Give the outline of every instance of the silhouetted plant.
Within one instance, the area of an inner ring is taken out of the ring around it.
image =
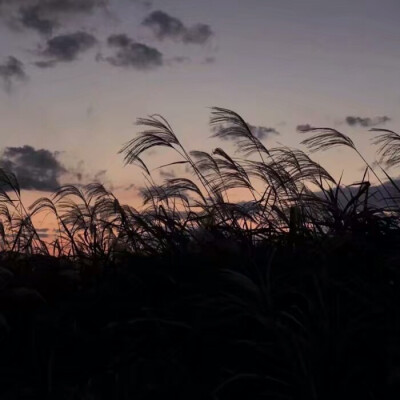
[[[115,196],[98,183],[82,187],[66,186],[59,188],[51,198],[41,198],[34,202],[28,212],[22,203],[18,183],[13,173],[0,170],[0,236],[3,249],[17,252],[65,255],[80,259],[108,261],[117,253],[154,254],[182,249],[199,241],[199,232],[217,233],[253,245],[265,239],[276,240],[284,235],[310,237],[371,229],[383,233],[398,226],[399,213],[396,193],[400,190],[397,184],[382,167],[383,176],[388,179],[385,185],[376,172],[360,153],[351,139],[337,130],[328,128],[313,128],[307,131],[314,135],[302,141],[312,152],[329,149],[336,146],[345,146],[356,152],[367,165],[362,181],[346,188],[319,164],[303,151],[286,147],[267,148],[252,132],[248,125],[240,115],[230,110],[216,107],[212,109],[211,125],[217,138],[233,140],[237,147],[237,153],[245,158],[232,156],[219,147],[210,154],[203,151],[186,151],[169,124],[163,117],[156,115],[137,121],[145,129],[121,149],[127,164],[138,164],[145,172],[145,184],[142,189],[143,207],[139,211],[128,205],[121,205]],[[154,147],[173,148],[182,159],[160,167],[185,165],[192,177],[175,177],[167,179],[161,184],[155,183],[141,156]],[[398,135],[394,131],[373,129],[379,133],[374,142],[380,145],[381,162],[389,166],[396,165]],[[59,228],[51,243],[45,244],[36,230],[31,218],[42,212],[52,213]],[[233,204],[229,199],[235,189],[240,189],[248,199]],[[366,179],[370,170],[380,183],[375,187]]]
[[[2,355],[0,378],[15,383],[0,385],[0,395],[21,394],[15,387],[31,388],[31,398],[91,398],[95,399],[168,398],[218,399],[267,398],[309,399],[332,398],[388,398],[398,382],[400,315],[398,238],[400,233],[397,181],[381,166],[394,167],[399,164],[399,135],[389,130],[377,130],[379,164],[368,163],[349,136],[330,128],[309,128],[310,137],[302,142],[311,153],[345,145],[365,162],[365,171],[359,182],[345,186],[303,150],[283,146],[267,148],[238,113],[222,108],[213,108],[210,123],[216,138],[232,140],[236,147],[234,155],[219,147],[210,152],[184,149],[167,120],[157,115],[137,121],[145,130],[121,148],[126,163],[139,166],[144,173],[141,208],[122,204],[115,195],[100,184],[62,186],[49,197],[38,198],[27,210],[23,205],[16,176],[0,169],[0,343]],[[155,147],[173,149],[180,158],[156,169],[184,166],[186,174],[156,181],[142,156]],[[58,229],[46,243],[32,221],[43,213],[51,215]],[[243,196],[240,201],[232,201],[238,189]],[[6,308],[7,304],[19,306],[17,311]]]

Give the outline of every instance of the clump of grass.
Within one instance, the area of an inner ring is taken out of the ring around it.
[[[168,122],[159,115],[137,120],[144,129],[138,136],[124,145],[121,151],[127,164],[136,164],[145,171],[145,184],[142,190],[143,206],[139,211],[128,205],[122,205],[114,195],[98,183],[81,187],[69,186],[62,187],[49,198],[38,199],[27,210],[22,203],[17,180],[11,172],[1,170],[1,205],[0,244],[3,251],[31,254],[35,253],[109,262],[120,251],[136,254],[157,254],[180,251],[199,244],[203,238],[218,234],[220,239],[235,240],[249,247],[264,241],[306,238],[322,238],[344,232],[362,234],[385,234],[398,227],[399,208],[397,199],[399,186],[380,165],[381,172],[388,181],[384,184],[378,174],[364,158],[350,138],[337,130],[328,128],[313,128],[307,131],[313,135],[302,142],[311,152],[325,150],[339,146],[350,148],[365,162],[366,169],[361,181],[346,187],[332,177],[325,169],[302,150],[285,147],[267,148],[253,133],[242,117],[233,111],[222,108],[213,108],[210,122],[216,138],[233,140],[238,151],[232,156],[219,147],[210,153],[202,151],[187,151],[182,145]],[[173,149],[180,159],[159,168],[184,165],[191,176],[169,178],[160,183],[155,182],[150,171],[143,160],[143,154],[157,147]],[[379,132],[374,142],[380,146],[381,163],[393,168],[398,162],[397,144],[399,135],[392,131],[374,129]],[[44,243],[32,222],[32,217],[42,212],[52,212],[58,226],[58,232],[51,243]],[[236,189],[240,189],[244,200],[234,203],[229,200]],[[378,185],[373,186],[367,178],[370,172],[376,177]]]

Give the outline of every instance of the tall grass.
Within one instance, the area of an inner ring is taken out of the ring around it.
[[[61,187],[52,196],[38,199],[27,209],[22,203],[18,182],[12,172],[0,171],[0,396],[7,398],[124,399],[188,398],[201,400],[264,399],[330,399],[343,398],[398,399],[400,394],[400,357],[399,234],[399,185],[388,171],[398,165],[399,134],[381,129],[375,135],[379,161],[369,164],[347,135],[330,128],[313,128],[303,142],[305,151],[284,146],[268,148],[253,133],[242,117],[229,109],[213,108],[211,118],[214,136],[236,144],[234,155],[218,148],[211,152],[185,150],[165,118],[155,115],[137,122],[144,130],[120,149],[127,163],[143,169],[145,179],[141,192],[143,203],[139,210],[121,203],[116,196],[100,184]],[[365,162],[365,170],[358,182],[345,186],[312,158],[311,152],[328,150],[336,146],[346,146]],[[175,150],[178,159],[161,168],[185,167],[186,174],[157,183],[142,156],[157,146]],[[33,222],[38,215],[51,214],[59,227],[52,241],[44,241]],[[241,201],[231,201],[239,193],[243,196]]]
[[[187,151],[182,145],[169,124],[163,117],[156,115],[138,121],[138,125],[145,129],[120,150],[127,164],[135,164],[145,171],[145,180],[141,193],[144,204],[139,210],[123,204],[101,184],[61,187],[51,197],[38,199],[27,210],[22,203],[17,178],[9,171],[0,170],[0,231],[2,251],[32,254],[38,253],[106,261],[123,251],[142,255],[184,251],[187,247],[194,248],[214,236],[227,241],[236,241],[246,246],[253,246],[263,241],[292,240],[327,237],[340,233],[371,235],[386,234],[399,227],[399,186],[385,169],[399,164],[399,135],[392,131],[375,129],[378,133],[375,139],[380,157],[377,171],[367,162],[349,137],[336,130],[328,128],[312,128],[308,132],[311,136],[301,143],[311,152],[328,150],[337,146],[345,146],[355,152],[365,162],[365,172],[358,183],[347,186],[343,185],[304,151],[283,146],[268,148],[255,136],[242,117],[233,111],[221,108],[212,108],[211,123],[215,137],[230,140],[236,145],[236,152],[232,156],[219,147],[210,153],[202,151]],[[163,167],[184,166],[189,175],[167,179],[160,183],[155,182],[150,171],[143,160],[143,154],[157,147],[171,148],[176,152],[178,159]],[[52,213],[59,227],[51,243],[44,243],[31,220],[37,215],[45,212]],[[243,201],[230,202],[237,188],[243,195]],[[367,178],[372,173],[378,185],[372,185]]]

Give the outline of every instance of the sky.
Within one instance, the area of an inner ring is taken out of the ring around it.
[[[209,126],[210,106],[220,106],[237,111],[255,130],[268,148],[280,144],[296,146],[305,138],[300,126],[332,127],[350,136],[370,161],[375,157],[369,141],[374,135],[368,130],[375,127],[397,130],[400,99],[400,2],[396,0],[148,0],[0,0],[0,101],[1,139],[0,166],[16,173],[28,200],[52,191],[63,183],[83,184],[99,180],[128,202],[143,181],[142,172],[135,166],[125,166],[119,149],[140,131],[135,119],[158,113],[169,121],[183,144],[190,150],[210,150],[219,146],[233,150],[232,144],[212,139]],[[338,177],[344,169],[344,181],[353,181],[362,176],[361,165],[350,151],[341,149],[313,156]],[[155,149],[146,159],[152,167],[174,160],[171,153]],[[158,170],[153,172],[156,178],[162,179],[180,171]]]

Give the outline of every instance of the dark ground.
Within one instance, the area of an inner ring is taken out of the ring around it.
[[[398,399],[400,395],[400,252],[398,237],[363,239],[338,237],[318,243],[264,245],[250,249],[207,248],[191,254],[168,255],[151,258],[123,255],[114,263],[105,265],[91,261],[74,263],[64,259],[3,254],[0,266],[0,398],[5,399],[228,399]]]

